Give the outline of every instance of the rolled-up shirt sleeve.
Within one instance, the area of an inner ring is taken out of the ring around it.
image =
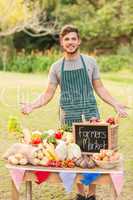
[[[95,80],[100,79],[100,73],[98,64],[97,64],[96,60],[94,60],[93,65],[93,71],[92,76],[92,80]]]
[[[56,85],[58,85],[58,81],[57,74],[55,69],[55,65],[53,64],[50,69],[49,71],[48,78],[49,83]]]

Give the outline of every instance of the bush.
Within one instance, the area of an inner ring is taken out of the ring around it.
[[[40,56],[36,57],[36,61],[32,67],[32,71],[35,72],[45,72],[43,71],[47,72],[48,72],[48,71],[50,67],[54,61],[54,59],[52,58],[42,56],[38,57]]]
[[[61,55],[59,52],[59,51],[54,50],[56,51],[51,50],[53,51],[42,52],[36,51],[38,52],[32,52],[31,54],[27,54],[24,52],[19,53],[14,55],[14,57],[7,63],[6,68],[7,71],[15,71],[24,73],[47,72],[48,72],[51,66]],[[133,62],[131,54],[125,54],[124,56],[121,50],[121,55],[105,55],[99,56],[97,57],[97,61],[100,67],[100,70],[103,72],[115,71],[116,72],[124,68],[131,69],[129,70],[133,71]],[[0,70],[3,70],[2,60],[0,60]]]
[[[15,71],[24,73],[28,72],[32,72],[32,66],[35,61],[35,58],[33,56],[29,55],[27,56],[14,56],[14,57],[10,63],[8,65],[8,70],[11,71]]]
[[[42,52],[35,53],[33,51],[32,53],[27,55],[24,53],[19,53],[18,55],[14,55],[13,59],[8,63],[7,70],[10,71],[15,71],[24,73],[39,72],[47,72],[54,61],[56,60],[58,56],[56,52],[44,54],[44,56]]]
[[[116,72],[122,69],[123,68],[128,68],[130,64],[130,58],[128,56],[116,55],[110,55],[108,56],[99,56],[97,59],[97,61],[100,67],[100,70],[103,72],[107,72],[112,71]]]
[[[3,70],[3,63],[1,55],[0,58],[0,70]]]

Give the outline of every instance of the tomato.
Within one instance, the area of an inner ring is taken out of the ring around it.
[[[56,132],[55,135],[56,140],[57,139],[61,139],[62,137],[62,133],[60,132]]]
[[[32,140],[32,144],[40,144],[42,142],[41,138],[33,138]]]
[[[115,124],[115,120],[114,117],[110,117],[105,121],[111,125],[114,125]]]

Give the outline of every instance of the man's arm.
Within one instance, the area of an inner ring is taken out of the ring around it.
[[[120,103],[115,99],[112,97],[108,91],[104,86],[101,80],[99,79],[95,80],[93,80],[93,86],[96,93],[101,99],[112,106],[118,114],[122,117],[127,117],[128,114],[127,113],[125,109],[127,107],[125,106]]]
[[[47,87],[45,92],[40,95],[36,100],[31,103],[20,103],[22,104],[21,111],[23,114],[28,114],[32,112],[33,110],[43,106],[44,105],[46,105],[53,97],[55,93],[57,86],[58,85],[54,84],[49,83]]]

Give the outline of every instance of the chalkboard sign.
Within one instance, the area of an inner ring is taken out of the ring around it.
[[[101,124],[95,125],[84,122],[82,123],[73,123],[73,130],[75,141],[75,143],[79,145],[83,154],[89,154],[93,153],[100,152],[100,149],[107,149],[111,148],[110,143],[110,141],[109,141],[111,137],[110,136],[111,132],[110,131],[110,126],[107,124]]]

